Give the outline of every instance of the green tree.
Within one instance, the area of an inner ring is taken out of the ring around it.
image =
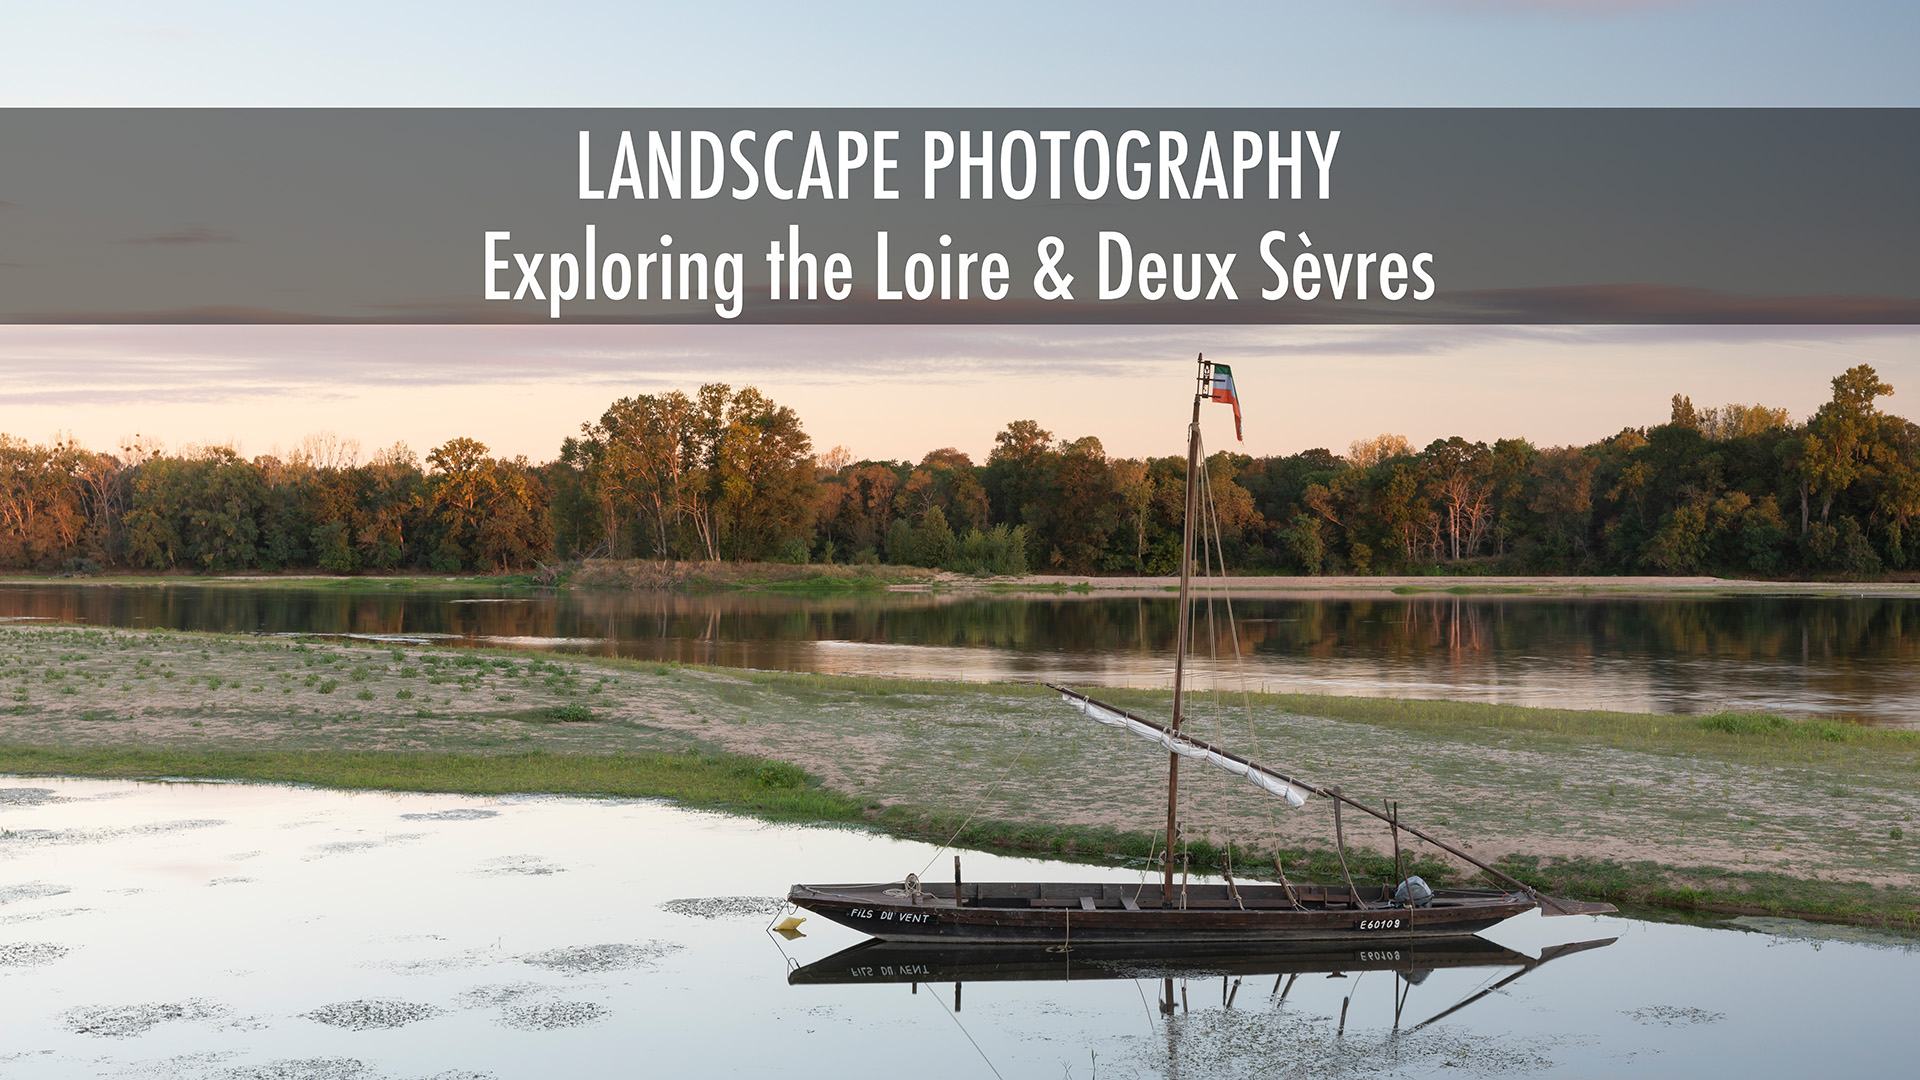
[[[1306,574],[1317,575],[1321,573],[1325,557],[1325,547],[1321,522],[1310,514],[1302,513],[1296,515],[1282,535],[1282,540],[1292,558],[1298,563]]]
[[[1034,554],[1051,550],[1052,542],[1051,527],[1055,454],[1052,448],[1052,433],[1030,420],[1016,420],[995,435],[995,445],[989,454],[983,478],[992,517],[1008,524],[1026,526],[1028,542]]]
[[[1881,449],[1879,442],[1880,426],[1876,398],[1893,394],[1893,387],[1880,381],[1871,365],[1859,365],[1832,379],[1833,398],[1821,407],[1809,422],[1803,449],[1803,470],[1810,492],[1821,497],[1821,521],[1827,521],[1836,498],[1856,482],[1873,475]]]
[[[1578,447],[1558,447],[1543,451],[1534,458],[1528,508],[1539,523],[1546,551],[1562,558],[1584,558],[1587,552],[1588,533],[1593,509],[1593,484],[1598,462]]]
[[[258,516],[267,503],[267,488],[263,471],[225,447],[212,447],[183,458],[157,457],[140,464],[133,478],[127,521],[128,552],[136,564],[156,569],[183,567],[207,571],[219,571],[249,567],[257,562]]]
[[[1155,483],[1149,464],[1139,460],[1123,460],[1112,463],[1112,478],[1119,512],[1132,548],[1132,559],[1121,568],[1134,573],[1146,572],[1147,538],[1149,519],[1155,488]]]

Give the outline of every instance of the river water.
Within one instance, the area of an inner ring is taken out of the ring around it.
[[[767,930],[789,883],[894,879],[947,858],[929,846],[839,829],[773,826],[642,801],[343,793],[269,786],[0,778],[0,1074],[10,1078],[127,1077],[186,1080],[615,1076],[1207,1077],[1905,1075],[1916,1049],[1908,988],[1920,974],[1920,953],[1903,939],[1760,920],[1767,932],[1583,916],[1509,920],[1464,951],[1379,947],[1311,957],[1153,958],[1116,964],[1076,950],[1004,964],[855,948],[860,934],[813,918],[790,941]],[[1069,866],[967,853],[970,878],[1137,881],[1138,868]]]
[[[1694,714],[1731,709],[1838,718],[1885,726],[1920,727],[1920,598],[1905,596],[1352,596],[1320,594],[1238,600],[1229,624],[1224,603],[1202,604],[1194,662],[1200,681],[1280,691],[1373,695]],[[368,579],[365,584],[313,587],[177,584],[123,586],[46,583],[0,585],[0,619],[239,632],[392,635],[454,644],[553,649],[724,666],[974,680],[1050,680],[1089,686],[1170,686],[1175,604],[1171,597],[892,592],[808,596],[736,592],[693,594],[592,591],[411,590]]]

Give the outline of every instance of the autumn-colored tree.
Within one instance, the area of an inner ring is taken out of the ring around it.
[[[487,486],[487,513],[478,520],[470,548],[475,563],[501,572],[531,566],[550,546],[551,534],[546,515],[547,491],[524,456],[513,459],[489,461],[485,471]]]
[[[118,471],[118,461],[85,450],[69,439],[57,440],[50,445],[34,445],[12,436],[0,435],[0,565],[11,568],[56,567],[64,562],[85,558],[95,513],[110,498]]]
[[[1394,434],[1381,434],[1371,439],[1355,441],[1350,444],[1347,460],[1354,468],[1367,469],[1396,457],[1413,455],[1413,448],[1405,436]]]
[[[968,455],[954,448],[942,448],[928,453],[912,471],[896,499],[896,510],[911,517],[923,517],[928,510],[939,506],[945,519],[957,528],[967,530],[984,528],[988,520],[988,504],[985,490]]]
[[[793,409],[776,404],[749,386],[725,402],[726,422],[712,451],[712,475],[717,491],[712,500],[715,540],[713,552],[733,559],[765,559],[790,540],[810,531],[814,478],[810,441]]]
[[[981,467],[954,447],[929,451],[918,462],[854,461],[839,447],[815,460],[798,416],[754,390],[715,385],[617,400],[545,465],[495,458],[475,439],[454,439],[429,454],[430,475],[403,445],[362,459],[354,440],[324,433],[247,462],[227,448],[173,452],[135,435],[113,455],[92,453],[65,439],[43,446],[0,436],[0,566],[84,569],[114,563],[157,569],[466,567],[515,568],[555,554],[733,558],[882,558],[982,573],[1010,572],[1027,564],[1087,573],[1177,570],[1186,459],[1112,460],[1097,437],[1058,440],[1031,419],[1007,424]],[[1221,522],[1231,566],[1321,572],[1490,558],[1511,569],[1865,575],[1920,565],[1920,427],[1879,408],[1892,389],[1865,365],[1834,379],[1833,398],[1804,426],[1766,405],[1699,406],[1676,394],[1663,424],[1630,428],[1591,445],[1538,450],[1523,439],[1437,439],[1416,456],[1398,435],[1358,441],[1340,458],[1321,447],[1276,457],[1209,456],[1202,508]]]
[[[1699,414],[1700,430],[1708,440],[1723,441],[1751,437],[1773,430],[1791,427],[1791,417],[1786,409],[1770,407],[1759,404],[1749,405],[1734,403],[1715,409],[1705,409]]]
[[[1219,538],[1230,554],[1238,552],[1240,543],[1261,533],[1268,525],[1255,505],[1252,494],[1236,481],[1247,460],[1220,450],[1206,459],[1207,486],[1201,492],[1204,496],[1203,512],[1213,519]]]
[[[462,436],[430,451],[427,458],[431,470],[425,484],[424,500],[442,530],[430,560],[434,568],[450,572],[474,565],[503,571],[529,565],[551,544],[551,529],[546,516],[547,492],[524,457],[508,460],[490,458],[485,444]]]
[[[1033,515],[1047,531],[1040,539],[1048,551],[1048,565],[1064,572],[1094,573],[1102,569],[1105,550],[1120,520],[1111,475],[1103,446],[1097,437],[1089,436],[1062,443],[1046,463],[1050,466],[1047,487],[1052,496],[1043,515]]]
[[[682,554],[679,542],[683,515],[696,500],[692,490],[711,450],[707,443],[712,425],[699,423],[696,401],[678,390],[659,395],[641,395],[614,401],[596,424],[582,425],[582,438],[571,444],[566,453],[580,465],[585,488],[602,509],[604,537],[610,553],[652,554],[668,558]]]
[[[1432,442],[1421,454],[1436,498],[1442,509],[1451,557],[1454,561],[1474,555],[1490,529],[1493,521],[1494,490],[1491,452],[1484,442],[1470,443],[1458,436]]]
[[[600,507],[609,551],[670,557],[763,557],[810,532],[815,481],[810,442],[797,415],[748,386],[737,393],[725,383],[703,384],[692,396],[680,391],[620,399],[611,405],[596,424],[583,425],[581,436],[563,446],[563,460],[581,473],[583,489]]]
[[[876,554],[887,536],[896,512],[896,497],[900,484],[900,469],[887,463],[866,462],[850,466],[843,471],[843,507],[838,519],[845,524],[844,531],[851,553],[872,549]]]

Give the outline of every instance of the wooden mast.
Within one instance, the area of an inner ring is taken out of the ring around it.
[[[1171,728],[1177,736],[1182,726],[1184,662],[1189,643],[1189,603],[1200,434],[1200,409],[1209,394],[1209,366],[1202,354],[1197,356],[1198,374],[1189,431],[1180,578],[1176,622],[1176,649]],[[1177,795],[1179,755],[1169,751],[1169,768],[1166,851],[1162,907],[1172,906],[1175,844],[1177,829]]]

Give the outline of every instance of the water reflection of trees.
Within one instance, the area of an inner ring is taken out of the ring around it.
[[[162,584],[130,586],[35,584],[0,588],[0,615],[100,625],[266,633],[442,634],[473,641],[561,639],[603,653],[771,667],[809,667],[812,643],[827,641],[995,650],[1023,655],[1163,661],[1173,648],[1175,600],[1170,596],[1104,597],[865,592],[822,597],[763,593],[692,594],[600,592],[519,594],[401,591],[371,581],[366,588]],[[1886,696],[1900,665],[1920,657],[1920,637],[1906,632],[1919,607],[1908,599],[1816,597],[1660,598],[1467,597],[1426,595],[1389,598],[1292,598],[1237,601],[1230,629],[1224,601],[1196,599],[1196,656],[1229,658],[1235,645],[1252,662],[1368,664],[1381,673],[1410,672],[1499,682],[1501,673],[1545,660],[1565,669],[1585,664],[1660,670],[1661,687],[1677,699],[1735,691],[1747,666],[1767,666],[1778,689],[1843,703]]]

